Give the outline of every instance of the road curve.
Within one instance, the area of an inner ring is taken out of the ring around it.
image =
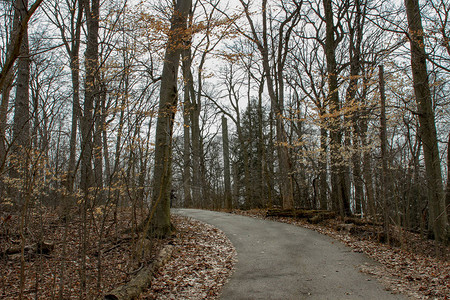
[[[188,209],[172,209],[173,213],[194,218],[201,221],[211,224],[224,231],[236,248],[238,261],[235,272],[223,289],[221,299],[331,299],[335,300],[346,299],[408,299],[401,295],[395,295],[386,290],[373,278],[358,271],[358,266],[365,263],[376,264],[363,254],[352,252],[351,249],[328,237],[307,229],[296,226],[265,220],[261,220],[243,216],[202,210]]]

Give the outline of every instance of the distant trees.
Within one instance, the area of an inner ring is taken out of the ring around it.
[[[284,122],[284,78],[283,73],[289,48],[289,42],[292,32],[299,21],[299,13],[302,6],[302,2],[293,1],[287,5],[280,6],[280,12],[284,14],[284,18],[277,27],[278,35],[269,37],[269,28],[273,30],[273,26],[269,26],[268,14],[270,10],[267,5],[267,1],[263,0],[261,5],[262,21],[262,35],[258,34],[249,9],[249,3],[240,0],[242,5],[251,30],[249,34],[244,33],[249,39],[255,43],[262,59],[262,64],[273,111],[276,121],[276,142],[279,165],[280,187],[282,198],[283,208],[289,209],[294,207],[292,173],[292,165],[288,150],[287,133]]]
[[[229,152],[229,145],[228,130],[227,119],[223,115],[222,120],[222,125],[223,147],[223,154],[224,160],[223,158],[224,170],[224,183],[225,191],[224,189],[225,201],[225,208],[230,209],[232,209],[232,205],[231,182],[230,165]]]
[[[273,115],[282,117],[291,168],[290,174],[293,184],[294,205],[329,208],[339,211],[342,215],[356,213],[404,226],[422,226],[425,213],[431,209],[423,199],[412,197],[411,190],[420,191],[423,177],[420,155],[424,141],[418,133],[419,119],[407,99],[412,97],[413,78],[401,69],[407,61],[402,48],[405,43],[406,24],[387,11],[397,11],[396,16],[407,15],[404,9],[391,4],[376,4],[370,1],[354,0],[338,7],[330,1],[313,1],[302,4],[294,1],[284,1],[278,4],[263,1],[261,8],[261,19],[256,23],[253,17],[259,10],[248,2],[241,1],[245,21],[239,20],[239,32],[255,47],[249,53],[242,47],[229,47],[236,59],[225,68],[226,97],[236,98],[231,103],[234,112],[242,97],[247,104],[247,109],[235,114],[239,120],[235,120],[237,136],[241,138],[247,130],[262,126],[263,135],[270,136],[271,126],[256,119],[246,119],[252,105],[251,99],[262,82],[269,83],[261,95],[273,105],[270,89],[274,87],[275,95],[286,95],[288,106]],[[271,164],[269,158],[253,151],[252,141],[243,143],[238,138],[233,153],[235,199],[244,207],[258,205],[253,193],[242,198],[236,191],[255,185],[252,158],[262,159],[263,171],[268,171]],[[446,32],[442,31],[443,18],[441,13],[427,15],[426,19],[430,27],[430,39],[424,39],[423,44],[429,46],[430,52],[425,56],[429,63],[442,72],[445,68],[442,63],[446,58],[435,43],[438,35],[440,41],[445,41]],[[385,64],[386,125],[380,123],[379,115],[381,107],[378,79],[380,64]],[[273,165],[282,177],[276,177],[274,194],[283,195],[283,186],[287,181],[282,179],[283,163],[279,155]],[[289,28],[289,17],[282,12],[299,6],[300,19]],[[385,126],[384,142],[377,136],[379,131],[372,129]],[[288,49],[285,58],[288,62],[280,71],[278,63],[283,61],[283,49]],[[440,3],[429,3],[428,9],[435,12]],[[256,142],[260,133],[249,133],[249,139]],[[445,207],[441,203],[439,216],[444,220]],[[238,87],[246,87],[254,92],[245,94]],[[436,92],[436,103],[441,111],[440,96]],[[274,64],[267,67],[266,52]],[[262,149],[269,150],[270,142],[264,141]],[[432,120],[439,128],[445,127],[441,121]],[[251,57],[251,68],[246,63],[244,57]],[[230,113],[226,107],[219,105],[222,112]],[[270,73],[277,79],[270,83]],[[304,167],[312,170],[304,175]],[[286,208],[290,205],[275,201]],[[398,178],[393,183],[389,178]],[[447,227],[443,222],[439,228]],[[263,42],[266,35],[267,45]],[[277,45],[285,37],[289,37]]]
[[[12,209],[21,210],[21,233],[25,233],[33,209],[56,206],[67,233],[78,217],[77,233],[82,241],[77,253],[79,297],[87,296],[93,283],[99,291],[102,283],[102,245],[107,232],[116,228],[105,221],[111,214],[116,221],[121,207],[130,207],[130,225],[136,233],[136,244],[150,234],[163,237],[171,232],[170,205],[216,209],[282,207],[288,209],[298,207],[334,210],[341,217],[351,215],[383,223],[386,238],[394,227],[417,231],[443,242],[449,240],[448,217],[450,193],[448,95],[450,90],[449,1],[432,0],[421,3],[416,0],[394,1],[352,0],[339,2],[328,0],[240,1],[236,3],[215,0],[147,2],[81,0],[23,1],[0,1],[0,16],[5,26],[0,27],[0,213]],[[70,280],[64,272],[68,260],[60,264],[58,298],[65,298]],[[95,283],[87,279],[91,245],[97,249],[96,263],[99,267]],[[65,238],[63,256],[69,256],[69,244]],[[22,234],[22,244],[32,237]]]
[[[405,0],[404,4],[390,1],[352,0],[337,3],[330,0],[238,1],[238,5],[212,0],[167,2],[148,1],[138,6],[126,0],[103,2],[97,0],[39,1],[31,3],[24,1],[0,2],[1,17],[5,25],[0,28],[1,73],[0,134],[0,205],[20,207],[28,201],[31,206],[64,204],[64,219],[70,210],[77,209],[87,225],[94,219],[94,210],[103,204],[114,215],[119,207],[130,205],[134,212],[132,226],[139,230],[138,214],[149,216],[143,227],[152,225],[160,237],[170,233],[170,204],[206,208],[301,207],[334,210],[342,216],[355,215],[385,222],[385,231],[395,226],[418,230],[444,242],[448,237],[449,160],[442,159],[448,151],[450,106],[447,97],[450,88],[449,1]],[[86,248],[92,236],[87,227],[80,226],[80,235],[86,238]],[[101,242],[104,231],[98,230],[98,248]]]

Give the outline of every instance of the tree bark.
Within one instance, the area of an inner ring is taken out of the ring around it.
[[[265,186],[266,178],[268,176],[266,152],[263,127],[264,126],[263,122],[264,122],[263,108],[262,104],[264,88],[264,76],[263,74],[261,80],[259,84],[258,95],[258,105],[257,109],[258,119],[258,143],[259,179],[260,192],[259,195],[262,205],[267,207],[268,201],[267,193],[270,193],[269,182],[267,182],[267,187]]]
[[[447,217],[449,217],[450,215],[450,134],[448,135],[447,152],[447,176],[446,195],[446,202],[445,204],[447,212]]]
[[[96,79],[98,75],[98,42],[99,20],[99,0],[83,0],[84,7],[87,23],[87,42],[85,56],[85,67],[86,71],[85,82],[85,95],[83,111],[83,115],[81,119],[81,187],[85,195],[89,195],[89,189],[94,185],[94,178],[92,166],[93,144],[94,118],[94,105],[95,99],[98,95],[97,90],[98,88]]]
[[[30,128],[30,113],[29,109],[30,101],[29,89],[30,75],[30,62],[28,36],[28,25],[23,34],[23,37],[20,48],[20,55],[18,59],[16,86],[16,91],[14,103],[15,107],[14,109],[13,130],[12,152],[14,153],[16,161],[11,169],[11,177],[18,178],[20,172],[24,172],[22,176],[26,175],[27,166],[29,159],[27,151],[31,147]],[[16,13],[19,19],[19,23],[26,18],[28,6],[28,0],[17,0],[15,5]]]
[[[81,117],[80,96],[80,83],[79,74],[80,70],[79,57],[80,39],[83,14],[83,6],[81,0],[78,4],[78,12],[75,27],[75,32],[71,32],[73,38],[70,49],[68,41],[64,41],[66,45],[66,49],[70,57],[70,61],[73,93],[72,102],[72,118],[69,148],[69,157],[66,184],[66,188],[69,194],[72,194],[76,175],[76,151],[78,123]],[[63,33],[63,28],[60,29]]]
[[[0,74],[0,92],[2,96],[0,107],[0,171],[4,168],[6,161],[6,155],[8,150],[6,138],[6,125],[7,119],[9,98],[14,78],[14,73],[12,69],[16,60],[21,56],[29,61],[28,50],[23,47],[28,48],[28,22],[33,14],[42,2],[44,0],[37,0],[28,10],[28,0],[24,1],[15,1],[13,5],[15,6],[14,14],[13,25],[10,37],[7,47],[6,60],[2,67]],[[22,61],[21,65],[23,66],[26,61]],[[24,49],[27,53],[23,53]]]
[[[332,0],[323,0],[325,15],[326,30],[325,45],[325,52],[327,65],[328,95],[330,118],[330,142],[331,162],[331,176],[332,192],[331,197],[333,210],[340,212],[341,216],[350,214],[349,196],[345,179],[344,168],[342,158],[340,154],[341,149],[342,135],[340,131],[341,120],[340,105],[338,90],[337,71],[337,66],[335,54],[336,48],[335,29],[333,15]]]
[[[353,145],[353,173],[355,190],[354,194],[355,206],[355,213],[359,214],[362,212],[363,192],[363,182],[361,176],[361,157],[359,147],[360,142],[359,137],[359,126],[358,124],[360,112],[360,100],[355,98],[358,87],[359,76],[361,68],[361,46],[363,34],[364,18],[364,14],[362,10],[362,5],[360,0],[354,0],[354,23],[353,25],[349,19],[350,43],[349,49],[350,63],[350,71],[349,84],[346,95],[346,101],[348,106],[356,106],[357,109],[348,117],[350,118],[353,130],[351,138]]]
[[[8,46],[9,47],[8,51],[10,51],[6,58],[6,60],[2,67],[0,74],[0,92],[3,92],[3,88],[4,88],[8,81],[8,75],[14,65],[16,60],[21,54],[21,47],[24,36],[27,32],[28,28],[28,23],[31,17],[43,1],[44,0],[37,0],[28,10],[28,0],[23,0],[26,1],[27,7],[24,12],[18,24],[11,37],[12,37],[11,41]],[[20,6],[24,7],[26,6],[21,3],[16,3],[15,5],[16,11]]]
[[[97,91],[98,61],[98,42],[99,20],[99,0],[82,0],[86,17],[87,29],[87,42],[85,54],[85,95],[83,111],[83,115],[80,121],[81,137],[81,180],[80,184],[83,194],[82,210],[81,239],[81,256],[80,287],[80,299],[86,291],[87,282],[86,273],[87,267],[86,263],[87,241],[89,233],[87,227],[87,211],[91,201],[90,195],[91,189],[94,185],[94,178],[92,166],[93,139],[94,121],[94,105],[95,99],[98,95]]]
[[[328,141],[327,143],[328,137],[328,132],[324,124],[320,129],[320,144],[319,167],[319,193],[320,209],[328,209],[328,182],[327,178],[328,168],[327,149]],[[320,119],[323,120],[323,116],[326,112],[320,112]]]
[[[435,118],[432,106],[432,101],[428,77],[426,62],[426,55],[424,45],[423,30],[419,5],[418,0],[405,0],[406,10],[409,28],[409,36],[411,48],[411,64],[413,76],[414,89],[418,110],[420,135],[423,145],[428,192],[429,222],[433,230],[436,241],[448,241],[448,224],[441,170],[435,122]]]
[[[184,199],[184,203],[185,207],[192,207],[191,184],[191,152],[190,148],[191,146],[190,131],[190,104],[188,87],[186,85],[184,93],[183,116],[183,168],[183,183]]]
[[[102,199],[103,178],[103,156],[102,137],[104,122],[103,124],[102,102],[107,100],[105,96],[101,94],[105,91],[100,91],[100,87],[97,91],[98,93],[95,100],[94,115],[94,131],[93,140],[94,172],[94,176],[95,186],[99,191],[98,196],[101,203]]]
[[[191,122],[192,152],[192,192],[193,202],[199,207],[203,207],[202,190],[201,169],[201,156],[200,129],[199,123],[200,115],[201,104],[196,101],[191,103],[191,113],[190,118]]]
[[[202,198],[201,153],[201,136],[199,123],[201,107],[201,94],[198,98],[196,96],[191,68],[192,64],[192,56],[191,49],[187,48],[182,51],[183,60],[182,64],[182,68],[185,87],[184,100],[184,105],[185,113],[184,120],[185,124],[184,133],[184,163],[186,164],[183,175],[186,176],[184,180],[185,196],[187,195],[188,205],[193,206],[202,207],[203,203]],[[192,175],[191,177],[190,168],[192,165]],[[202,80],[200,76],[198,80]]]
[[[188,34],[186,31],[186,26],[187,16],[191,8],[192,0],[178,0],[173,13],[171,21],[171,26],[167,43],[161,82],[159,106],[156,133],[155,160],[153,187],[152,212],[154,210],[154,220],[150,214],[148,220],[152,224],[150,233],[162,238],[171,234],[173,230],[170,220],[170,204],[172,140],[175,113],[177,108],[178,93],[177,84],[180,55],[184,46],[183,42],[187,40]]]
[[[224,174],[225,196],[225,207],[230,210],[232,209],[231,186],[230,162],[229,159],[229,146],[228,131],[227,120],[225,116],[223,116],[222,119],[222,128],[223,146],[224,168]]]
[[[192,83],[191,65],[192,65],[191,51],[190,47],[182,52],[182,66],[184,85],[183,119],[183,182],[184,204],[185,207],[193,207],[191,189],[192,182],[191,173],[191,109],[192,111],[191,99],[194,95]]]
[[[387,237],[387,242],[389,245],[390,239],[389,231],[390,215],[390,201],[388,200],[389,190],[388,186],[389,184],[388,156],[387,153],[387,136],[386,113],[386,101],[385,88],[384,73],[384,69],[381,64],[379,67],[379,78],[380,100],[380,132],[381,164],[382,168],[381,177],[381,194],[383,206],[383,224],[385,236]]]

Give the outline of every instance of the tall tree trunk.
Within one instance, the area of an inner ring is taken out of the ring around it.
[[[274,203],[273,200],[275,194],[274,171],[274,159],[275,161],[274,155],[275,149],[274,145],[273,120],[273,113],[271,110],[269,113],[269,135],[268,140],[267,165],[267,173],[266,178],[267,176],[268,190],[268,208],[272,208]]]
[[[236,207],[240,205],[239,198],[240,198],[239,191],[240,184],[239,183],[238,164],[236,161],[233,161],[231,167],[232,167],[233,179],[233,197],[232,202],[235,202],[231,205],[234,207]]]
[[[447,212],[447,217],[449,217],[450,215],[450,133],[448,137],[447,152],[447,176],[446,195],[446,202],[445,204]]]
[[[152,222],[151,232],[159,237],[164,237],[171,234],[173,229],[170,220],[170,196],[171,182],[172,140],[174,120],[177,105],[178,95],[177,84],[180,55],[182,51],[183,43],[188,35],[186,31],[186,26],[187,16],[191,8],[192,3],[191,0],[178,0],[171,20],[171,27],[169,33],[169,38],[167,43],[162,75],[160,93],[160,98],[156,131],[155,164],[153,185],[152,213],[154,210],[154,219],[152,215],[148,216]]]
[[[340,155],[342,138],[340,130],[341,121],[340,116],[340,104],[338,91],[337,70],[337,66],[335,54],[336,49],[335,30],[333,15],[332,0],[323,0],[325,15],[326,30],[325,45],[325,52],[327,65],[328,89],[328,98],[331,117],[330,118],[330,142],[331,162],[331,176],[332,192],[331,197],[333,210],[340,212],[341,217],[350,213],[349,197],[347,189],[347,185],[345,181],[344,166],[342,166],[342,156]]]
[[[361,165],[361,157],[360,146],[357,128],[353,135],[353,144],[356,148],[352,156],[353,164],[353,172],[355,191],[355,213],[360,215],[363,211],[363,198],[364,194],[363,189],[363,183]]]
[[[13,128],[13,140],[12,151],[15,156],[16,163],[13,164],[15,165],[11,170],[11,177],[16,178],[21,175],[17,172],[22,172],[22,176],[25,176],[29,159],[27,151],[31,145],[30,134],[30,113],[29,109],[30,101],[29,89],[30,75],[30,62],[28,38],[28,29],[26,29],[24,33],[20,48],[20,55],[18,61],[16,87],[16,91],[14,103],[15,107],[14,111]],[[15,5],[16,13],[19,19],[19,23],[27,16],[28,0],[17,0]]]
[[[116,103],[116,107],[120,108],[116,141],[114,159],[114,164],[111,173],[112,178],[110,180],[113,186],[115,185],[119,186],[119,174],[121,155],[123,144],[122,146],[123,129],[125,125],[125,111],[128,104],[129,90],[129,74],[128,69],[124,72],[123,85],[124,83],[120,104]],[[120,197],[120,191],[116,189],[115,193],[115,197],[116,205],[119,201]],[[126,54],[124,52],[124,63],[128,64],[127,58],[125,58]],[[119,99],[115,100],[118,101]]]
[[[264,86],[264,77],[263,75],[259,84],[258,99],[258,105],[257,109],[258,119],[258,158],[259,166],[258,164],[259,172],[259,196],[261,200],[262,205],[267,207],[267,200],[265,182],[265,176],[267,176],[267,165],[266,152],[266,148],[264,144],[264,137],[263,124],[264,120],[262,102],[263,98]]]
[[[199,207],[203,207],[205,202],[204,203],[205,194],[203,156],[202,158],[203,148],[200,125],[201,99],[201,88],[202,90],[201,82],[202,78],[200,70],[198,75],[199,85],[199,91],[196,93],[195,91],[192,72],[191,73],[192,58],[191,49],[185,49],[182,51],[183,59],[183,75],[186,87],[185,100],[188,99],[187,106],[189,114],[186,118],[190,119],[188,129],[192,131],[189,139],[192,145],[191,151],[192,159],[192,177],[189,179],[191,184],[192,196],[192,205]],[[186,129],[186,138],[189,133]]]
[[[327,178],[328,168],[327,149],[328,141],[327,143],[328,137],[328,133],[324,123],[320,130],[320,144],[319,167],[319,194],[320,208],[325,211],[328,207],[328,183]],[[325,112],[320,112],[320,119],[323,120]]]
[[[199,117],[195,114],[199,113],[199,108],[196,109],[196,97],[192,73],[191,69],[192,65],[192,56],[191,49],[187,48],[182,51],[182,68],[185,87],[184,94],[184,114],[183,118],[184,122],[184,146],[183,161],[184,165],[183,176],[183,181],[185,201],[185,205],[188,207],[197,206],[201,198],[200,179],[200,163],[199,144],[200,140]],[[191,165],[192,167],[192,177],[191,174]]]
[[[0,86],[2,98],[0,108],[0,171],[2,171],[6,163],[8,147],[6,138],[7,118],[8,109],[10,97],[10,93],[13,83],[14,77],[14,73],[12,66],[8,69],[4,69],[8,66],[4,65],[1,71],[1,76],[2,82]],[[11,65],[21,53],[22,49],[22,43],[24,36],[28,37],[27,33],[28,27],[24,28],[20,28],[23,21],[23,10],[20,9],[20,4],[15,1],[14,4],[14,14],[13,23],[10,36],[10,40],[8,41],[6,57],[6,62],[11,61]],[[18,35],[22,29],[22,35]]]
[[[257,203],[262,199],[255,199],[255,192],[254,171],[251,158],[252,150],[252,143],[254,139],[253,132],[254,130],[250,129],[245,131],[245,135],[242,140],[243,149],[244,167],[245,189],[245,207],[248,208],[256,207]],[[244,125],[250,127],[248,128],[253,128],[254,124],[251,115],[252,108],[251,97],[251,78],[250,74],[247,74],[248,81],[247,82],[247,108],[244,114],[244,120],[247,119],[247,124]]]
[[[432,106],[432,101],[427,71],[425,46],[423,35],[424,33],[422,25],[419,4],[419,0],[405,0],[406,10],[409,28],[409,34],[411,49],[411,65],[412,69],[415,95],[418,108],[418,112],[420,128],[420,135],[423,145],[429,202],[429,221],[437,241],[448,241],[448,224],[441,170],[435,122],[435,118]]]
[[[195,97],[195,94],[193,84],[193,77],[191,71],[192,61],[191,50],[190,47],[182,52],[182,66],[184,85],[183,119],[183,183],[184,207],[193,207],[191,189],[192,185],[191,170],[191,109],[192,111],[191,97]]]
[[[234,74],[233,64],[230,64],[230,68],[227,75],[227,88],[229,101],[233,108],[235,113],[235,117],[233,120],[236,126],[237,136],[240,153],[242,156],[242,160],[244,175],[244,181],[243,185],[244,189],[244,204],[248,204],[250,200],[250,190],[251,190],[249,177],[249,160],[248,149],[247,145],[243,131],[241,119],[241,112],[239,102],[238,92],[235,88],[235,83],[233,82]],[[236,169],[236,174],[234,174],[235,182],[235,198],[239,200],[242,183],[241,177],[240,179],[239,174]],[[235,204],[241,205],[242,203],[238,202]]]
[[[70,138],[69,147],[69,156],[67,176],[66,183],[66,187],[69,194],[72,194],[76,175],[76,153],[77,137],[78,121],[81,116],[80,101],[79,92],[80,94],[79,75],[79,66],[78,49],[76,52],[76,56],[72,57],[71,58],[72,88],[73,89],[72,108],[72,117]]]
[[[278,54],[277,62],[278,74],[275,83],[271,75],[271,69],[269,63],[269,56],[267,28],[267,1],[263,0],[263,4],[262,8],[263,12],[263,43],[264,47],[262,48],[263,64],[269,95],[276,119],[276,131],[277,151],[279,163],[280,186],[282,199],[282,205],[284,209],[293,209],[294,205],[293,190],[293,183],[291,173],[291,163],[288,149],[286,132],[284,126],[283,114],[284,106],[284,98],[283,77],[282,72],[284,65],[281,61],[281,53]],[[279,50],[280,52],[284,45],[283,36],[279,36]],[[274,89],[275,84],[278,86],[278,96]]]
[[[79,71],[80,73],[79,54],[80,42],[81,28],[83,16],[83,6],[81,0],[78,3],[78,12],[75,27],[75,32],[72,32],[73,38],[70,49],[68,41],[65,41],[66,45],[66,49],[70,57],[71,76],[73,93],[72,100],[72,114],[71,129],[69,147],[69,157],[66,183],[66,187],[68,194],[72,194],[76,175],[76,153],[77,135],[78,123],[81,117],[80,96],[80,84]],[[61,28],[62,32],[65,29]]]
[[[364,193],[365,197],[362,204],[363,213],[369,216],[376,217],[375,210],[375,197],[373,185],[372,172],[373,171],[372,164],[372,160],[371,153],[369,149],[371,143],[368,137],[368,121],[369,115],[368,102],[367,104],[366,99],[369,83],[369,76],[367,76],[366,72],[363,68],[362,80],[361,107],[359,116],[360,116],[358,127],[363,151],[362,156],[362,177],[364,180],[364,186],[365,188]]]
[[[373,168],[372,163],[372,159],[370,151],[365,150],[363,154],[363,176],[365,185],[366,205],[366,209],[365,213],[375,218],[376,218],[375,194],[373,183],[373,173],[372,175]],[[369,144],[367,140],[366,133],[364,133],[361,137],[363,144],[366,148]]]
[[[381,104],[380,111],[380,132],[381,164],[382,168],[381,173],[381,195],[383,207],[383,218],[384,232],[387,238],[387,243],[390,243],[389,229],[390,217],[390,200],[388,200],[389,194],[389,178],[388,161],[389,159],[387,153],[387,136],[386,113],[386,101],[385,88],[384,73],[384,69],[381,64],[379,67],[379,78],[380,100]]]
[[[81,119],[81,186],[86,197],[89,195],[89,189],[94,185],[94,178],[92,166],[93,145],[94,117],[94,107],[95,99],[98,95],[97,90],[98,88],[96,79],[98,75],[98,42],[99,20],[99,0],[83,0],[84,7],[87,23],[87,42],[85,54],[85,67],[86,71],[85,82],[85,95],[83,111],[83,116]]]
[[[98,63],[98,42],[99,20],[99,0],[82,0],[86,17],[87,29],[87,42],[85,54],[85,95],[83,111],[83,116],[80,121],[81,133],[81,187],[83,194],[81,240],[81,256],[80,289],[80,298],[83,298],[86,291],[87,282],[86,273],[87,268],[86,261],[88,232],[87,225],[87,209],[91,205],[90,200],[91,188],[94,184],[94,178],[92,166],[93,142],[94,118],[94,107],[95,99],[98,95],[97,91]]]
[[[7,121],[7,116],[9,103],[10,93],[12,87],[13,77],[13,72],[9,72],[5,81],[5,85],[2,91],[2,97],[0,107],[0,173],[4,169],[6,162],[7,151],[8,151],[6,135]]]
[[[192,105],[190,118],[191,122],[192,152],[192,193],[193,201],[197,207],[203,207],[202,190],[201,169],[201,153],[200,128],[199,123],[201,104],[193,101]]]
[[[190,123],[190,105],[189,90],[188,86],[185,86],[184,96],[183,113],[183,167],[183,180],[184,202],[184,207],[192,207],[191,184],[191,154]]]
[[[230,164],[229,157],[229,146],[228,131],[227,120],[225,116],[223,116],[222,119],[222,128],[223,146],[224,168],[224,175],[225,197],[225,205],[226,209],[232,209],[231,186]]]
[[[211,187],[208,178],[207,170],[206,165],[206,159],[203,144],[204,146],[203,139],[203,138],[200,133],[200,143],[199,141],[200,149],[200,173],[201,177],[202,199],[202,207],[209,208],[209,203],[208,199],[210,199],[211,193]]]
[[[354,194],[355,206],[355,213],[360,214],[362,210],[363,194],[363,182],[361,176],[361,163],[359,131],[358,123],[360,114],[359,105],[360,100],[356,99],[356,94],[358,87],[359,75],[361,68],[361,46],[363,34],[364,18],[364,14],[362,10],[361,0],[354,0],[354,24],[349,24],[350,32],[350,45],[349,49],[350,63],[350,67],[349,86],[346,95],[346,100],[348,107],[356,106],[357,108],[349,118],[353,129],[351,137],[353,144],[353,155],[352,159],[353,163],[353,173],[355,190]]]
[[[111,187],[111,172],[110,157],[108,141],[108,135],[106,123],[106,117],[108,113],[108,109],[106,105],[106,90],[104,90],[101,96],[101,122],[102,126],[101,131],[102,142],[104,162],[105,166],[104,169],[105,175],[104,175],[106,182],[105,181],[105,186],[107,186]]]
[[[13,133],[14,149],[30,147],[30,131],[29,92],[30,70],[29,43],[28,45],[28,29],[25,30],[20,48],[20,56],[18,60],[17,73],[15,103],[14,118]],[[19,22],[24,19],[27,13],[28,5],[28,0],[16,0],[16,13],[19,17]]]
[[[103,149],[102,145],[103,121],[104,117],[102,113],[102,102],[107,100],[106,99],[105,91],[103,91],[99,88],[97,91],[98,95],[96,95],[94,109],[94,126],[93,145],[94,167],[94,177],[95,187],[99,190],[97,194],[98,199],[101,203],[102,199],[103,177]]]

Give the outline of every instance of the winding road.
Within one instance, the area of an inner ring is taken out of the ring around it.
[[[356,253],[339,242],[311,230],[287,224],[224,213],[191,209],[172,209],[173,213],[193,218],[215,226],[223,231],[229,238],[236,248],[238,261],[235,267],[235,272],[223,289],[221,299],[324,299],[380,299],[384,300],[395,299],[408,299],[401,295],[395,295],[386,290],[372,277],[358,271],[358,266],[362,264],[376,264],[363,254]]]

